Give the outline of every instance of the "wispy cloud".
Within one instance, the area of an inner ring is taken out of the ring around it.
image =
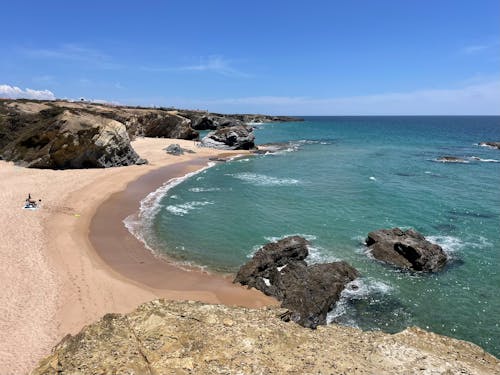
[[[202,108],[216,111],[235,112],[262,112],[275,114],[316,115],[471,115],[500,114],[500,107],[497,102],[500,97],[500,78],[491,81],[473,84],[457,88],[419,90],[407,92],[385,93],[371,95],[325,98],[317,98],[298,96],[257,96],[249,97],[195,100],[171,99],[168,104],[180,107]]]
[[[71,62],[80,62],[89,64],[93,67],[104,69],[116,69],[121,67],[121,65],[114,62],[110,56],[98,50],[90,48],[77,44],[64,44],[53,48],[21,48],[20,51],[26,56],[35,59],[47,59]]]
[[[469,45],[471,46],[467,46],[462,49],[462,52],[466,54],[473,54],[486,50],[490,46],[486,45]]]
[[[467,55],[472,55],[477,54],[488,51],[494,50],[498,50],[498,47],[500,47],[500,39],[495,39],[497,40],[491,40],[488,42],[468,45],[463,47],[460,52]]]
[[[214,73],[226,76],[241,77],[250,77],[251,75],[237,69],[233,66],[235,61],[223,57],[218,55],[211,55],[211,56],[200,58],[198,62],[194,64],[181,66],[159,67],[144,66],[140,68],[145,71],[156,72],[190,71],[196,72],[207,72]]]
[[[37,90],[29,88],[24,89],[24,90],[18,87],[2,84],[0,87],[0,97],[3,98],[17,99],[20,98],[33,99],[56,100],[55,94],[48,90]]]

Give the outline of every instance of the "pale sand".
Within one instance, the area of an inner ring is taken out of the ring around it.
[[[256,307],[277,303],[259,292],[232,285],[229,279],[196,271],[185,271],[154,257],[133,237],[123,228],[122,219],[138,208],[138,200],[170,178],[179,176],[206,165],[207,158],[219,155],[219,151],[195,147],[192,141],[161,139],[137,139],[132,145],[142,157],[149,160],[149,165],[102,169],[54,171],[21,168],[0,160],[0,225],[1,231],[0,256],[0,375],[27,373],[64,335],[77,333],[83,326],[96,320],[107,312],[129,312],[141,303],[159,297],[181,300],[196,300]],[[180,156],[167,155],[162,149],[172,143],[179,143],[182,147],[193,149],[197,153]],[[42,198],[42,207],[34,211],[21,209],[28,192],[36,199]],[[92,242],[97,248],[93,247],[89,238],[91,222],[93,226]],[[93,221],[97,208],[105,202]],[[139,180],[127,189],[127,184]]]

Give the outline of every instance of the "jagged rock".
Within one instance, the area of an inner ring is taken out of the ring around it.
[[[200,134],[191,127],[191,120],[174,113],[152,113],[139,120],[142,123],[144,136],[150,137],[174,138],[179,139],[197,139]]]
[[[290,310],[282,317],[287,320],[291,320],[305,327],[314,328],[322,324],[326,324],[326,315],[338,300],[345,285],[359,276],[358,272],[345,262],[338,262],[322,264],[308,266],[304,259],[308,256],[307,241],[299,236],[291,236],[275,242],[267,244],[256,252],[252,259],[246,264],[241,267],[236,276],[234,282],[261,290],[267,295],[273,296],[282,302],[281,306]]]
[[[480,146],[493,148],[500,149],[500,142],[480,142],[479,145]]]
[[[22,165],[32,168],[49,168],[54,169],[77,168],[95,168],[130,165],[135,164],[139,158],[130,145],[130,140],[124,125],[120,122],[86,113],[82,113],[74,111],[65,110],[61,111],[50,111],[39,116],[43,121],[37,126],[29,127],[5,147],[3,153],[5,159],[15,161]]]
[[[223,127],[211,132],[201,140],[201,146],[222,149],[234,150],[241,149],[249,150],[255,148],[253,129],[245,126],[233,126],[229,127]]]
[[[369,233],[367,238],[366,243],[371,254],[377,259],[393,265],[400,268],[426,272],[434,272],[438,271],[446,264],[447,260],[446,254],[440,246],[427,241],[423,235],[411,229],[404,231],[399,228],[383,229],[375,231]]]
[[[176,156],[184,154],[184,152],[183,148],[181,148],[179,144],[171,144],[165,148],[166,153],[173,155],[177,155]]]
[[[438,158],[437,157],[436,161],[446,163],[467,163],[467,161],[465,159],[457,157],[451,156],[443,156]]]
[[[142,305],[127,315],[109,314],[97,322],[86,327],[74,336],[68,335],[53,349],[51,354],[40,362],[31,375],[82,374],[234,374],[412,374],[416,373],[485,375],[500,373],[500,361],[474,344],[438,335],[416,328],[410,328],[396,334],[389,334],[378,331],[364,332],[356,328],[334,325],[322,326],[315,330],[304,329],[300,326],[287,324],[276,318],[285,311],[275,308],[249,309],[191,302],[174,302],[163,300],[156,300]]]

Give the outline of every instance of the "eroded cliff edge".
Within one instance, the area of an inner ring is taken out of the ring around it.
[[[306,329],[296,324],[283,322],[277,317],[286,310],[275,308],[251,309],[205,304],[197,302],[175,302],[163,300],[157,300],[142,305],[130,314],[108,314],[99,321],[83,329],[78,335],[65,337],[53,350],[52,354],[42,361],[32,374],[113,374],[117,373],[138,374],[238,373],[295,374],[395,374],[411,373],[440,374],[491,374],[500,373],[500,361],[473,344],[435,334],[416,328],[409,328],[400,333],[392,335],[380,332],[364,332],[358,329],[335,325],[321,326],[314,330]]]

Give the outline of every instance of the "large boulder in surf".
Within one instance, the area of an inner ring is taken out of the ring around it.
[[[308,265],[304,260],[308,255],[308,241],[299,236],[291,236],[275,242],[267,244],[257,251],[251,260],[240,268],[235,278],[234,282],[261,290],[267,295],[272,296],[282,302],[281,306],[289,310],[281,317],[286,321],[291,320],[305,327],[313,328],[326,323],[327,314],[338,300],[342,291],[348,283],[358,277],[359,273],[352,267],[344,262],[337,262],[322,264]]]
[[[32,168],[60,169],[75,168],[97,168],[132,165],[140,160],[136,152],[132,149],[127,131],[124,125],[118,121],[84,112],[65,110],[49,110],[37,115],[33,124],[25,129],[3,149],[3,155],[5,159],[14,161],[21,165]]]
[[[227,127],[223,127],[211,132],[201,140],[201,146],[229,150],[237,150],[242,149],[247,150],[255,148],[255,137],[253,133],[253,128],[245,126],[231,126]]]
[[[479,146],[500,149],[500,142],[481,142],[480,141]]]
[[[366,245],[373,257],[377,259],[403,269],[425,272],[436,272],[443,268],[447,261],[447,255],[439,245],[429,242],[423,235],[412,229],[404,231],[399,228],[383,229],[375,231],[369,233],[366,241]]]

